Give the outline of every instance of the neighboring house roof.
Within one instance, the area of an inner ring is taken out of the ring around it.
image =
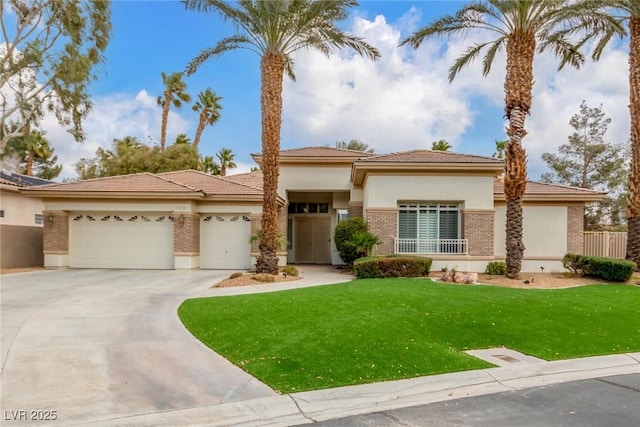
[[[376,154],[361,151],[321,146],[310,146],[301,148],[289,149],[280,151],[280,164],[307,164],[321,165],[336,164],[350,164],[355,160],[375,155]],[[260,165],[262,165],[262,153],[254,153],[251,157]]]
[[[22,190],[27,194],[36,195],[42,197],[87,197],[110,198],[144,198],[149,199],[168,198],[207,199],[226,200],[243,200],[262,201],[262,189],[242,183],[233,181],[226,177],[214,176],[194,170],[187,170],[155,174],[149,173],[142,173],[84,180],[68,183],[57,183],[36,188]],[[284,199],[279,201],[284,205]]]
[[[526,191],[525,192],[524,201],[576,201],[580,202],[593,201],[600,201],[605,197],[606,193],[577,187],[531,181],[527,181]],[[505,201],[504,188],[504,180],[500,178],[494,180],[494,200],[499,201]]]
[[[437,172],[454,171],[462,173],[490,175],[494,176],[503,171],[504,165],[502,160],[490,157],[463,154],[448,152],[419,149],[414,150],[373,156],[356,160],[353,165],[351,178],[355,186],[362,186],[368,173],[375,172],[383,172],[409,173],[437,171]]]
[[[10,172],[0,171],[0,187],[2,190],[6,190],[18,192],[20,189],[49,184],[53,183],[51,181],[36,177]]]
[[[20,187],[29,187],[50,184],[54,182],[49,180],[48,180],[37,177],[30,176],[17,173],[12,173],[0,171],[0,183],[8,185],[14,185]]]

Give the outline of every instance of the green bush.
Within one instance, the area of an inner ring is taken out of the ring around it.
[[[334,233],[334,241],[342,261],[350,267],[352,266],[354,261],[360,257],[360,254],[355,246],[351,242],[355,234],[359,232],[367,232],[367,226],[362,217],[352,217],[340,222],[336,226]]]
[[[563,266],[573,272],[579,274],[583,274],[599,278],[610,281],[625,282],[630,279],[637,266],[634,262],[625,260],[609,258],[595,257],[573,254],[566,254],[563,258]]]
[[[403,277],[420,277],[428,275],[431,267],[432,262],[431,258],[408,256],[384,256],[382,257],[373,257],[361,258],[354,262],[353,267],[354,272],[357,278],[361,279],[366,278],[380,278]]]
[[[289,265],[287,265],[283,267],[281,271],[284,273],[289,276],[297,277],[299,274],[299,272],[297,268],[293,266]]]
[[[506,262],[500,261],[492,261],[494,262],[489,262],[485,270],[485,274],[494,275],[498,275],[502,276],[506,275],[507,267],[507,266]]]

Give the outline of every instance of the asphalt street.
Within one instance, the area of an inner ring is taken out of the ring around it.
[[[506,426],[603,427],[608,426],[625,427],[640,426],[640,374],[631,374],[577,381],[523,390],[500,393],[368,414],[316,423],[313,426],[334,427],[379,427],[400,426],[407,427],[450,426],[499,427]]]

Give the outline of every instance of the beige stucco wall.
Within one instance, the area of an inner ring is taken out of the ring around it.
[[[474,176],[395,176],[369,175],[364,188],[363,206],[365,211],[369,208],[397,208],[399,201],[447,201],[464,202],[464,209],[493,209],[493,181],[492,177]]]
[[[346,190],[350,190],[350,183],[351,165],[327,167],[305,166],[281,166],[278,189],[278,194],[282,197],[286,198],[286,191],[325,191]]]
[[[556,258],[564,256],[567,252],[567,206],[545,206],[541,205],[535,206],[529,206],[525,205],[523,209],[523,219],[525,258]],[[505,245],[506,205],[502,204],[495,207],[495,220],[494,243],[496,257],[504,257],[506,253]]]
[[[146,211],[153,212],[165,212],[169,213],[176,212],[196,212],[196,204],[189,201],[182,202],[178,201],[131,201],[103,200],[99,201],[95,200],[69,200],[60,202],[51,200],[44,203],[47,210],[54,210],[77,211],[126,212],[130,211],[135,212],[142,212]]]
[[[42,227],[42,224],[35,224],[35,213],[42,214],[44,208],[44,204],[41,199],[29,197],[13,191],[2,190],[0,193],[0,209],[4,211],[4,217],[0,219],[0,224],[6,225],[27,226],[35,226]]]

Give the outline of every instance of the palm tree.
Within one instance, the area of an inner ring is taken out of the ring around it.
[[[191,144],[191,141],[189,137],[184,133],[181,133],[177,135],[175,139],[174,144]]]
[[[276,253],[278,241],[277,214],[277,194],[282,106],[282,89],[284,73],[295,80],[292,54],[301,49],[315,49],[327,55],[335,48],[352,48],[359,54],[375,60],[379,57],[378,51],[363,40],[345,33],[337,27],[336,23],[347,18],[349,10],[357,5],[356,0],[282,0],[278,1],[240,0],[233,2],[218,0],[183,0],[186,8],[203,12],[218,11],[224,19],[234,23],[238,32],[221,40],[213,47],[205,49],[187,65],[187,75],[193,74],[206,60],[234,49],[245,48],[260,55],[261,82],[263,202],[262,210],[260,252],[256,265],[257,272],[277,274],[278,257]]]
[[[622,24],[627,23],[629,31],[629,70],[630,102],[629,106],[630,112],[630,138],[631,158],[628,179],[626,204],[628,231],[626,258],[635,262],[640,270],[640,72],[640,3],[636,0],[600,0],[599,5],[605,7],[611,7],[611,16]],[[594,51],[594,59],[598,59],[599,54],[607,43],[612,39],[614,32],[609,32],[602,37],[598,46]]]
[[[449,144],[446,140],[442,139],[438,141],[433,141],[432,144],[431,150],[436,151],[447,151],[452,148],[450,144]]]
[[[213,157],[214,156],[202,156],[201,159],[202,170],[206,173],[212,175],[220,175],[220,167],[215,161]]]
[[[506,148],[507,145],[509,141],[507,140],[496,140],[494,141],[496,148],[496,152],[491,156],[500,159],[504,159],[504,155]]]
[[[233,161],[235,157],[231,149],[222,148],[216,155],[220,162],[220,176],[226,176],[227,169],[232,169],[237,167]]]
[[[157,100],[158,105],[162,106],[161,136],[160,145],[161,151],[164,151],[166,146],[166,131],[169,112],[171,105],[172,105],[177,109],[181,108],[183,102],[190,102],[191,98],[185,91],[187,86],[182,80],[182,73],[176,72],[168,75],[163,72],[161,73],[163,84],[165,88],[162,96],[158,97]]]
[[[206,125],[212,126],[219,120],[222,107],[219,102],[223,98],[218,96],[209,87],[206,90],[199,93],[197,102],[192,107],[193,111],[199,112],[199,121],[193,145],[197,150],[202,133]]]
[[[474,45],[455,61],[449,72],[449,81],[453,81],[459,72],[485,51],[482,61],[484,76],[489,73],[497,52],[506,49],[506,75],[504,84],[505,100],[505,115],[509,123],[506,132],[509,139],[506,150],[504,189],[507,203],[506,244],[507,277],[515,279],[519,277],[524,254],[522,201],[526,187],[526,154],[521,142],[526,135],[525,118],[530,114],[533,83],[533,66],[535,54],[550,48],[560,62],[559,69],[568,64],[578,68],[584,61],[584,55],[578,50],[590,37],[602,31],[619,28],[613,19],[587,1],[559,0],[480,0],[466,4],[453,15],[442,17],[408,37],[401,44],[418,48],[425,39],[437,36],[449,36],[474,30],[496,35],[492,40]],[[570,37],[576,34],[586,34],[582,40],[572,43]]]

